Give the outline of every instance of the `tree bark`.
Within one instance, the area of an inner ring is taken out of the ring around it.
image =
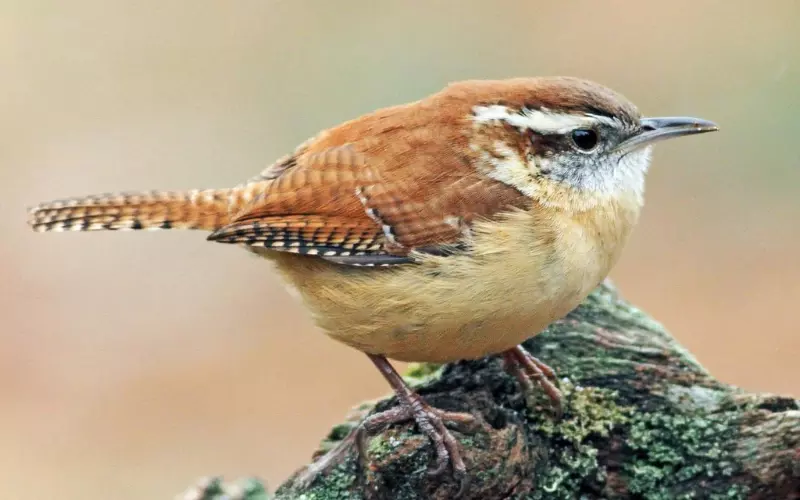
[[[557,370],[565,404],[561,419],[550,414],[545,398],[527,402],[514,378],[505,373],[497,356],[443,366],[414,365],[405,376],[425,399],[434,407],[454,411],[469,411],[480,419],[479,429],[472,433],[453,432],[462,448],[471,481],[462,499],[653,499],[800,499],[800,402],[792,398],[766,394],[750,394],[716,380],[656,322],[619,297],[610,283],[603,283],[578,309],[525,343],[525,348]],[[369,440],[369,466],[361,466],[353,449],[332,471],[309,484],[298,483],[296,474],[277,489],[274,499],[330,500],[335,499],[451,499],[456,489],[450,478],[431,478],[425,474],[432,461],[432,447],[411,423],[387,429]],[[255,479],[227,487],[215,479],[187,494],[187,498],[252,500],[270,498]],[[365,414],[394,406],[394,397],[359,407],[347,421],[332,430],[315,457],[337,445]]]

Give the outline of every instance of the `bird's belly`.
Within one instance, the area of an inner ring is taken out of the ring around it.
[[[500,305],[483,311],[490,312],[489,316],[470,314],[469,310],[454,304],[454,309],[460,309],[461,315],[443,314],[425,321],[417,321],[401,318],[389,328],[376,329],[364,336],[331,336],[362,351],[381,354],[395,360],[445,363],[465,359],[474,359],[504,351],[513,347],[539,332],[553,321],[563,316],[577,304],[563,302],[549,307],[518,309],[512,312],[510,308]]]
[[[476,358],[510,349],[535,334],[576,307],[605,276],[605,272],[587,272],[587,268],[569,269],[562,261],[527,259],[528,270],[517,268],[506,259],[485,260],[478,267],[472,259],[460,262],[455,257],[447,257],[422,266],[431,266],[423,272],[417,265],[384,270],[355,268],[343,271],[341,266],[316,260],[279,266],[296,287],[320,327],[331,337],[361,351],[403,361],[446,362]]]
[[[272,252],[268,255],[289,282],[294,285],[319,326],[331,337],[362,351],[404,361],[447,362],[498,353],[513,347],[571,311],[605,278],[618,256],[628,232],[627,226],[609,237],[609,230],[597,230],[598,224],[577,223],[567,215],[537,219],[536,212],[512,213],[501,222],[476,225],[471,253],[444,257],[425,257],[420,263],[387,268],[365,268],[346,266],[286,253]]]

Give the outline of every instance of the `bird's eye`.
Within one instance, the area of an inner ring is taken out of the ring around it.
[[[571,137],[572,141],[577,148],[586,152],[593,150],[598,145],[598,135],[593,129],[577,129],[571,132]]]

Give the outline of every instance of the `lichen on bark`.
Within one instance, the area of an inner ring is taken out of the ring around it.
[[[513,378],[506,374],[496,356],[442,366],[413,364],[406,377],[429,403],[441,409],[472,412],[481,422],[476,432],[453,432],[463,449],[471,480],[463,499],[650,499],[800,499],[800,405],[796,399],[766,394],[749,394],[716,380],[652,318],[620,298],[610,283],[604,283],[576,310],[524,344],[528,349],[557,370],[566,401],[560,419],[549,413],[546,398],[526,400]],[[296,474],[277,489],[275,500],[447,499],[456,491],[453,482],[425,475],[432,458],[430,445],[411,423],[392,427],[369,440],[369,466],[361,466],[353,449],[346,460],[309,485],[295,483]],[[324,439],[316,456],[338,444],[365,414],[395,405],[393,398],[362,404]],[[267,493],[256,490],[252,494],[240,489],[239,496],[199,495],[194,498],[263,499]]]

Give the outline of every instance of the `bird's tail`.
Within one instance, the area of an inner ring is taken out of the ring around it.
[[[222,189],[218,190],[197,190],[178,192],[160,191],[106,194],[54,201],[41,204],[29,211],[29,224],[37,232],[58,231],[130,230],[145,229],[193,229],[213,231],[227,224],[230,218],[229,211],[231,190]]]

